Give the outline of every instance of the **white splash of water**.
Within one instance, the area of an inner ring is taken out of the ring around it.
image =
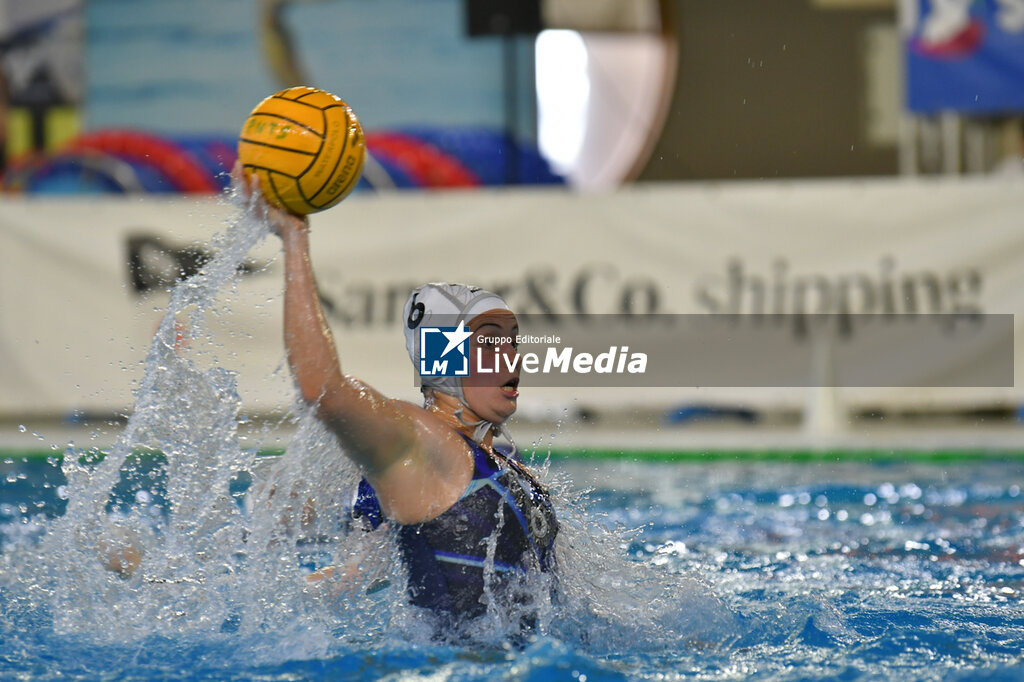
[[[246,255],[270,233],[261,207],[233,198],[238,210],[212,245],[216,255],[196,276],[177,284],[148,354],[144,378],[136,393],[136,407],[115,447],[99,462],[79,463],[77,450],[64,457],[68,505],[32,551],[3,557],[8,572],[3,582],[50,604],[54,632],[110,642],[143,641],[155,635],[183,641],[192,638],[233,641],[246,662],[324,657],[339,647],[388,635],[396,641],[429,641],[434,633],[430,618],[405,604],[404,578],[394,542],[386,531],[365,532],[343,521],[360,475],[310,409],[296,408],[295,434],[284,456],[261,461],[238,441],[238,413],[241,402],[233,372],[214,361],[204,368],[179,338],[183,327],[196,339],[206,334],[205,316],[237,275]],[[587,516],[565,482],[554,481],[553,491],[560,522],[556,597],[550,599],[550,575],[527,576],[518,589],[536,618],[535,632],[605,650],[636,649],[638,642],[657,648],[722,641],[733,629],[728,611],[698,582],[656,573],[623,557],[622,536]],[[136,469],[140,452],[159,459],[165,499],[163,506],[140,504],[112,511],[111,495],[126,472]],[[500,647],[519,627],[523,614],[489,609],[486,617],[453,634],[453,640]],[[306,581],[308,571],[328,565],[345,569],[316,584]],[[231,487],[240,475],[254,480],[241,506]],[[546,461],[540,475],[554,478]]]

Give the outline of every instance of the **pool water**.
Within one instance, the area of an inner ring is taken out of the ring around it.
[[[573,490],[590,488],[585,498],[566,503],[569,523],[597,536],[561,566],[579,579],[570,590],[592,589],[585,606],[556,609],[543,634],[510,649],[498,643],[414,641],[406,626],[366,618],[325,628],[293,611],[303,603],[282,604],[286,617],[266,620],[280,628],[231,629],[230,619],[185,627],[154,622],[153,636],[131,623],[120,633],[109,612],[95,618],[88,612],[104,594],[83,594],[57,599],[50,581],[77,575],[69,566],[51,566],[52,574],[38,576],[39,594],[10,579],[37,546],[39,533],[65,510],[63,474],[55,462],[9,456],[2,465],[0,508],[5,579],[0,581],[1,677],[43,679],[149,678],[174,679],[526,679],[1020,679],[1024,644],[1024,508],[1024,464],[1018,461],[868,464],[715,461],[708,464],[554,460],[546,477]],[[150,499],[138,491],[161,487],[158,464],[135,462],[107,506],[113,514],[118,500],[159,506],[158,491]],[[606,591],[593,587],[607,577],[602,560],[628,582]],[[103,592],[126,581],[111,579],[108,583],[87,580],[78,587]],[[637,604],[628,594],[635,589],[644,600],[657,593],[650,603]],[[54,607],[84,611],[72,617],[53,613]],[[150,616],[173,620],[175,616],[156,610]]]
[[[257,207],[245,205],[212,250],[217,254],[200,273],[177,285],[146,359],[133,413],[112,447],[58,447],[49,459],[8,452],[0,464],[0,679],[349,679],[514,680],[721,679],[1020,679],[1024,646],[1022,489],[1024,461],[1013,457],[944,464],[840,462],[834,457],[810,463],[720,458],[703,463],[635,463],[626,452],[618,460],[549,459],[546,449],[528,456],[550,488],[559,520],[557,585],[535,584],[537,628],[527,637],[517,637],[519,620],[495,609],[458,632],[438,631],[428,616],[406,603],[402,565],[387,531],[367,532],[343,521],[358,475],[316,418],[298,409],[285,454],[262,458],[240,440],[237,371],[178,342],[181,327],[208,339],[205,314],[232,303],[223,299],[248,252],[270,232]],[[341,578],[310,584],[309,572],[335,565]]]
[[[838,678],[895,679],[1018,679],[1024,642],[1024,612],[1021,595],[1024,560],[1024,509],[1021,504],[1022,467],[1019,462],[985,461],[951,464],[803,464],[768,463],[697,466],[611,465],[615,480],[638,482],[626,489],[599,486],[595,507],[624,522],[644,524],[645,532],[628,550],[636,560],[686,575],[701,576],[742,619],[739,639],[719,655],[688,654],[663,660],[666,670],[690,669],[696,675],[805,679]]]

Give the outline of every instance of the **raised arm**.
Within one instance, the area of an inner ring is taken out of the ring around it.
[[[303,401],[316,406],[319,418],[338,436],[349,455],[365,468],[371,476],[380,476],[394,463],[413,453],[417,439],[417,424],[403,405],[342,372],[333,337],[324,314],[310,258],[308,220],[277,211],[273,219],[283,242],[285,263],[284,338],[288,360]]]
[[[472,476],[473,464],[472,457],[461,438],[437,417],[410,403],[389,398],[342,371],[332,334],[323,311],[310,256],[309,221],[269,205],[268,217],[274,230],[282,238],[285,267],[284,338],[288,362],[303,400],[316,408],[318,417],[338,438],[346,454],[360,466],[376,491],[387,517],[400,523],[413,523],[432,518],[455,502],[464,491]],[[237,166],[234,173],[236,183],[244,192],[259,191],[258,179],[249,184]]]

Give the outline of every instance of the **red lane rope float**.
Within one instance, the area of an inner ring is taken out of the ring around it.
[[[419,187],[438,188],[478,187],[481,183],[478,177],[458,160],[413,136],[399,133],[378,132],[365,134],[367,148],[375,157],[392,163],[401,168]]]
[[[96,151],[120,157],[128,161],[151,166],[163,174],[176,190],[186,193],[216,193],[220,191],[220,187],[212,175],[194,156],[178,145],[161,137],[138,131],[112,129],[83,134],[70,143],[69,149]]]

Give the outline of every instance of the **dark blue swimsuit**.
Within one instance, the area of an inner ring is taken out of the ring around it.
[[[463,436],[472,449],[474,460],[473,479],[465,492],[455,504],[436,518],[422,523],[397,526],[398,542],[407,569],[410,603],[441,613],[461,617],[475,617],[487,611],[482,598],[487,588],[498,597],[522,602],[524,595],[506,595],[502,592],[515,576],[532,571],[548,572],[554,569],[554,541],[559,527],[546,489],[518,461],[499,455],[493,458],[475,442]],[[367,520],[374,529],[384,520],[376,495],[365,478],[360,484],[352,515]],[[491,561],[493,572],[486,571]]]

